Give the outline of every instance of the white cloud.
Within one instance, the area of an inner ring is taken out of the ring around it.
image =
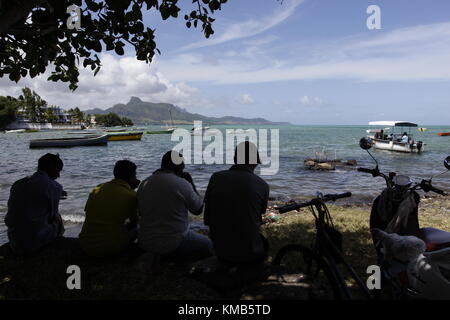
[[[216,45],[230,41],[247,38],[259,34],[272,28],[283,22],[293,14],[295,10],[304,0],[286,0],[276,12],[261,18],[248,20],[243,22],[235,23],[230,23],[230,27],[222,32],[217,30],[215,34],[209,39],[197,42],[186,46],[181,49],[184,50],[199,48]]]
[[[254,99],[248,94],[242,94],[238,97],[237,102],[243,105],[249,105],[254,103]]]
[[[317,97],[310,97],[306,95],[300,98],[300,103],[305,106],[317,106],[322,105],[323,102],[321,98]]]
[[[177,56],[172,59],[161,61],[160,68],[171,79],[175,81],[199,81],[220,84],[234,84],[257,83],[298,80],[333,79],[353,79],[363,81],[450,81],[450,68],[444,67],[450,65],[450,22],[404,28],[371,37],[366,34],[344,38],[339,41],[319,43],[295,42],[286,42],[282,44],[284,56],[274,53],[275,46],[268,50],[252,45],[241,48],[241,52],[229,52],[221,56],[219,63],[210,66],[200,62],[204,60],[200,54],[187,53]],[[295,52],[295,55],[285,56],[290,52]]]
[[[65,107],[78,107],[82,109],[110,107],[117,103],[127,103],[131,96],[136,96],[145,101],[173,103],[182,107],[214,107],[222,105],[217,99],[205,97],[198,88],[193,87],[182,81],[173,82],[158,71],[154,64],[149,65],[132,57],[116,57],[109,54],[101,55],[102,68],[95,78],[90,70],[80,68],[79,87],[75,92],[69,91],[67,83],[47,81],[48,73],[34,79],[24,78],[17,84],[6,78],[0,78],[0,94],[5,95],[18,96],[24,86],[32,88],[51,104],[55,104]]]

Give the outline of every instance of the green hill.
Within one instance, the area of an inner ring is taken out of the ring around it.
[[[96,108],[97,109],[86,110],[85,113],[92,114],[104,114],[112,112],[117,114],[122,117],[130,118],[135,124],[155,124],[170,123],[170,110],[174,124],[191,124],[196,120],[200,120],[207,124],[232,124],[251,125],[274,124],[287,124],[289,123],[272,122],[262,118],[247,119],[238,117],[226,116],[218,118],[214,117],[209,117],[198,114],[190,113],[184,109],[167,103],[158,103],[146,102],[137,97],[131,97],[130,101],[126,104],[117,104],[112,107],[105,110]]]

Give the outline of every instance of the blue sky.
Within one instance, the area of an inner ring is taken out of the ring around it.
[[[450,0],[285,0],[282,5],[275,0],[230,0],[215,15],[215,34],[209,39],[205,39],[199,30],[185,28],[183,18],[164,21],[154,12],[145,13],[145,23],[156,30],[156,39],[162,54],[149,66],[135,60],[132,47],[127,49],[125,58],[107,52],[103,56],[103,69],[95,78],[88,72],[81,72],[79,89],[73,94],[62,84],[46,83],[45,78],[23,80],[17,85],[5,79],[0,79],[0,94],[11,94],[24,85],[32,86],[50,102],[70,107],[78,105],[83,109],[94,107],[106,108],[116,103],[126,103],[132,95],[140,97],[144,100],[174,103],[192,112],[215,116],[230,115],[248,117],[262,117],[275,121],[287,121],[297,124],[363,124],[376,120],[407,120],[429,125],[450,123]],[[367,16],[366,10],[369,5],[378,5],[381,9],[381,30],[369,30],[366,25]],[[191,1],[184,1],[183,14],[191,8]]]

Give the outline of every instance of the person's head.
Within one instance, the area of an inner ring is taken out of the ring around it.
[[[404,132],[403,135],[407,135],[407,132]]]
[[[167,151],[163,156],[161,162],[161,169],[172,171],[177,175],[181,175],[182,174],[185,167],[183,155],[176,151]]]
[[[48,153],[39,158],[38,163],[38,169],[47,173],[51,179],[55,180],[60,176],[60,172],[63,168],[63,161],[60,159],[59,154],[54,154]]]
[[[256,145],[248,141],[244,141],[246,142],[242,142],[236,147],[234,157],[234,163],[237,164],[247,165],[248,166],[253,170],[257,167],[257,165],[261,163],[258,151]]]
[[[134,189],[138,186],[140,182],[136,177],[136,172],[137,166],[132,162],[128,160],[120,160],[118,161],[117,161],[114,167],[113,173],[115,179],[120,179],[125,181],[129,184],[132,189]]]

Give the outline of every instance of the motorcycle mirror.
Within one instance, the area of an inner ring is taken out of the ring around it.
[[[447,170],[431,178],[433,179],[442,175],[447,174],[450,169],[450,156],[446,156],[448,157],[444,160],[444,165]]]
[[[370,138],[364,137],[360,139],[359,144],[362,149],[367,151],[368,153],[372,158],[375,162],[378,169],[378,162],[372,155],[369,151],[372,147],[372,142]]]
[[[372,145],[368,138],[364,137],[360,139],[359,143],[360,147],[364,150],[368,150],[371,149]]]

